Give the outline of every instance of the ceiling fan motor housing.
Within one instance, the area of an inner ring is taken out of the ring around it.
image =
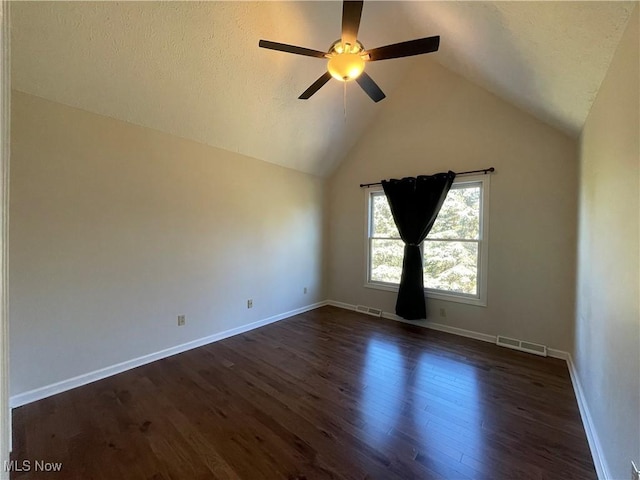
[[[328,52],[329,60],[327,66],[329,73],[338,80],[343,81],[350,81],[356,79],[363,71],[365,66],[365,62],[361,54],[364,50],[363,46],[358,40],[354,45],[348,44],[343,44],[340,39],[333,43]]]
[[[340,39],[333,43],[327,53],[308,48],[264,40],[259,40],[259,47],[328,60],[327,71],[297,98],[307,100],[332,78],[345,82],[355,80],[363,90],[375,103],[385,98],[385,94],[375,82],[364,70],[366,62],[397,58],[418,55],[438,51],[440,36],[435,36],[422,38],[384,46],[365,51],[364,47],[357,39],[364,0],[344,0],[342,16],[342,34]]]

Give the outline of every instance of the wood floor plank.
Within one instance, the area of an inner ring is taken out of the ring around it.
[[[324,307],[178,355],[15,409],[12,460],[63,462],[59,472],[13,471],[12,480],[53,479],[147,479],[300,480],[323,479],[420,479],[491,480],[596,479],[595,472],[566,364],[556,359],[538,357],[470,339],[330,307]]]

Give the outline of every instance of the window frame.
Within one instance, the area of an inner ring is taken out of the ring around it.
[[[480,206],[480,226],[478,243],[477,294],[473,295],[449,291],[432,289],[425,287],[424,291],[427,298],[487,307],[488,255],[489,233],[489,207],[490,185],[490,175],[474,175],[455,178],[453,185],[474,184],[481,183]],[[383,191],[382,186],[373,186],[365,190],[365,263],[364,267],[365,279],[364,287],[380,290],[398,292],[398,284],[370,280],[370,271],[372,236],[373,204],[372,198],[375,193]],[[439,239],[432,239],[436,241],[443,241]],[[460,240],[448,240],[452,241],[462,241]]]

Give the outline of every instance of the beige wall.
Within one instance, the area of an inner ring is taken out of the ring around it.
[[[11,416],[9,396],[9,345],[8,292],[8,201],[9,181],[8,177],[10,158],[10,120],[9,116],[11,91],[10,84],[10,35],[9,2],[0,1],[0,206],[1,210],[0,215],[0,465],[5,466],[10,459],[11,433]],[[9,480],[10,472],[5,467],[0,472],[0,480]]]
[[[363,288],[365,255],[365,195],[359,184],[387,179],[449,170],[462,171],[494,166],[497,170],[491,179],[488,290],[488,307],[432,300],[428,301],[428,316],[431,321],[487,334],[502,334],[541,343],[557,349],[568,350],[571,344],[574,307],[577,182],[577,154],[575,141],[435,63],[430,63],[413,71],[385,102],[377,119],[330,179],[327,191],[329,226],[327,271],[329,299],[355,304],[363,304],[394,313],[396,293]],[[447,318],[438,316],[441,307],[446,308]]]
[[[574,360],[610,478],[621,479],[630,478],[630,460],[640,461],[640,348],[639,217],[640,107],[639,38],[638,33],[639,11],[636,7],[587,119],[580,141],[580,198],[577,306]]]
[[[12,127],[10,257],[11,395],[17,394],[317,302],[324,298],[321,283],[323,181],[319,178],[131,124],[72,108],[14,91],[12,109]],[[176,315],[186,313],[187,325],[178,328]],[[255,302],[252,310],[245,307],[249,297]]]

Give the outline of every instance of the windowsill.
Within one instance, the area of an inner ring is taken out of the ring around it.
[[[486,300],[479,298],[471,297],[432,291],[425,289],[425,294],[426,298],[444,301],[467,304],[476,306],[485,307],[487,306]],[[392,284],[376,283],[370,282],[372,283],[365,283],[363,287],[368,288],[392,292],[398,292],[398,286]]]

